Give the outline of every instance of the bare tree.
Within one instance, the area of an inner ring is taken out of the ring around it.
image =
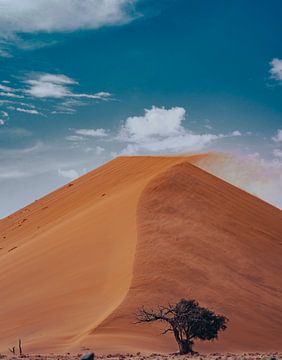
[[[228,320],[225,316],[217,315],[209,309],[202,307],[194,300],[181,299],[176,305],[160,306],[155,310],[148,310],[143,307],[139,309],[136,315],[137,323],[149,323],[157,321],[161,321],[167,325],[162,334],[165,334],[169,332],[173,333],[178,345],[180,354],[194,353],[192,348],[195,339],[206,340],[212,340],[217,339],[219,331],[226,329]]]

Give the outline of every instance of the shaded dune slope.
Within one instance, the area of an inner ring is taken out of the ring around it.
[[[203,351],[263,351],[282,350],[280,339],[282,327],[281,272],[282,215],[281,211],[194,166],[190,162],[197,163],[198,157],[133,157],[117,159],[34,203],[0,222],[0,299],[0,350],[13,345],[18,337],[23,337],[28,351],[61,351],[91,347],[100,352],[127,351],[172,351],[176,349],[173,339],[168,336],[159,336],[159,325],[134,325],[134,313],[139,305],[153,306],[175,301],[184,296],[190,296],[230,318],[229,329],[221,335],[217,343],[209,344],[199,343],[197,348]]]

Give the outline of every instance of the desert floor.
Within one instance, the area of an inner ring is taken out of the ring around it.
[[[149,359],[162,360],[180,359],[183,360],[187,359],[202,360],[270,360],[275,358],[277,360],[282,360],[282,352],[266,353],[258,353],[243,353],[239,354],[231,353],[214,353],[208,354],[186,355],[181,356],[176,354],[168,354],[168,355],[153,353],[149,355],[143,355],[142,353],[132,354],[127,353],[111,354],[95,356],[95,359],[102,359],[123,360],[127,359],[136,360],[145,360]],[[80,360],[82,354],[50,354],[46,355],[35,354],[31,355],[27,354],[22,356],[4,355],[0,355],[0,359],[7,360],[16,360],[24,358],[24,359],[37,360]]]

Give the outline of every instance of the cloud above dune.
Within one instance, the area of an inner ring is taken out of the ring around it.
[[[169,108],[152,106],[150,109],[144,109],[144,114],[137,116],[130,116],[121,122],[119,129],[117,131],[101,128],[95,129],[68,129],[73,133],[65,137],[66,140],[73,142],[83,142],[90,146],[92,141],[99,142],[99,146],[111,143],[111,147],[114,148],[113,155],[134,155],[151,154],[168,153],[166,154],[181,153],[201,150],[216,141],[222,138],[244,136],[238,129],[228,134],[212,133],[196,133],[184,126],[187,117],[186,110],[182,107],[175,107]]]
[[[136,116],[128,117],[123,123],[118,134],[117,139],[127,144],[121,153],[129,155],[144,153],[173,152],[195,151],[200,150],[211,142],[225,136],[221,134],[196,134],[189,130],[183,127],[183,122],[185,121],[186,111],[183,107],[173,107],[169,109],[162,107],[161,108],[153,106],[151,109],[145,109],[144,116]]]
[[[133,18],[133,7],[137,0],[59,0],[0,0],[0,32],[4,34],[15,33],[58,32],[73,31],[83,29],[95,29],[109,25],[117,25],[125,23],[129,21]]]
[[[159,108],[154,106],[150,109],[145,109],[145,114],[142,116],[136,116],[128,117],[121,128],[120,133],[121,138],[129,139],[129,140],[134,141],[147,140],[145,139],[156,137],[154,136],[164,137],[182,134],[185,132],[182,123],[184,121],[186,112],[184,108],[180,107],[172,107],[171,109]]]

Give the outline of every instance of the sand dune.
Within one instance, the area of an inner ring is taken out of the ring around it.
[[[184,296],[190,296],[230,318],[230,327],[215,344],[198,343],[196,348],[205,351],[263,351],[282,350],[281,339],[282,324],[281,275],[282,216],[280,210],[213,176],[191,164],[208,155],[190,157],[120,157],[39,200],[10,216],[0,221],[0,351],[4,351],[21,337],[28,352],[59,352],[90,347],[101,353],[120,351],[154,351],[163,352],[176,350],[174,340],[168,336],[159,336],[159,326],[133,325],[134,313],[141,304],[151,306],[176,300]]]

